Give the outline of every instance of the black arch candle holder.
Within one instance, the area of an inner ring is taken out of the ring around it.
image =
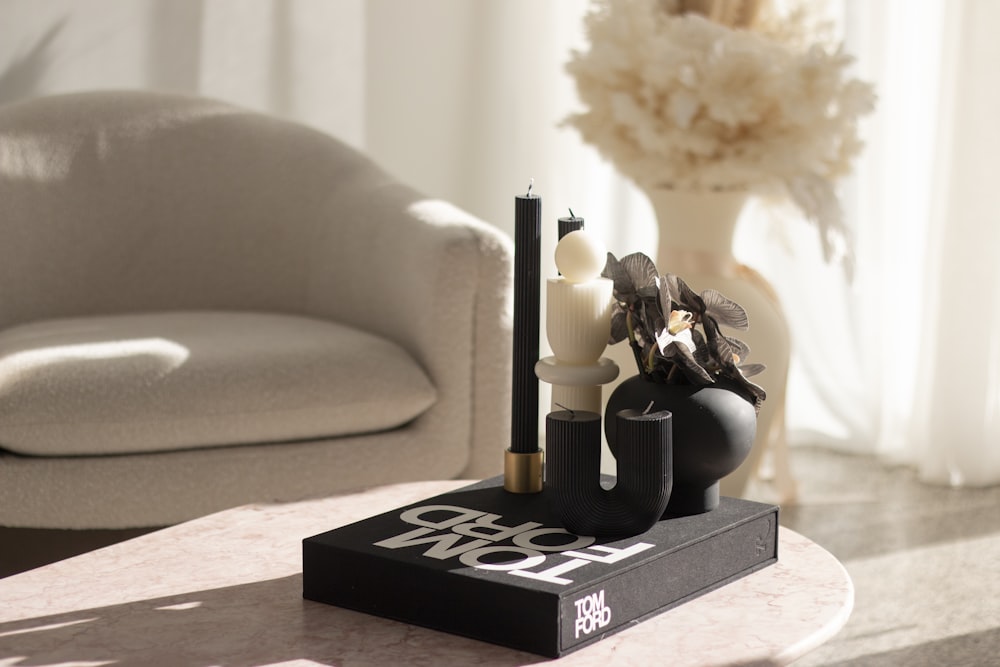
[[[647,531],[661,518],[668,503],[672,487],[672,418],[669,412],[644,413],[634,410],[622,410],[615,416],[619,447],[617,451],[617,481],[611,489],[601,486],[601,417],[597,413],[565,410],[550,413],[546,419],[546,495],[552,508],[569,531],[576,534],[600,537],[619,537],[636,535]]]

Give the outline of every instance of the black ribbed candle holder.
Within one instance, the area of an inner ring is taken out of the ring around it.
[[[620,537],[636,535],[647,531],[660,519],[668,503],[672,486],[672,437],[671,416],[669,412],[646,414],[633,410],[624,410],[615,415],[618,438],[617,459],[617,483],[609,490],[600,485],[601,443],[601,417],[596,413],[584,411],[562,411],[550,413],[546,419],[546,496],[567,530],[576,534],[600,537]]]

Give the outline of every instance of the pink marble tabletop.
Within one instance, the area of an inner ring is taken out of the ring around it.
[[[350,495],[284,505],[252,505],[215,514],[4,579],[0,579],[0,667],[23,665],[438,665],[522,665],[549,661],[542,657],[309,601],[301,597],[301,539],[460,486],[466,482],[440,481],[389,486]],[[845,624],[853,605],[853,586],[843,566],[826,551],[794,531],[780,529],[780,562],[553,662],[560,664],[602,667],[617,665],[785,665],[833,636]]]

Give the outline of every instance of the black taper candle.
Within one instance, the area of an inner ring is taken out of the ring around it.
[[[527,195],[515,197],[515,251],[512,404],[511,453],[532,453],[538,451],[538,413],[539,387],[534,368],[539,356],[540,306],[540,253],[541,197],[532,194],[530,186]]]
[[[573,213],[572,209],[569,209],[570,217],[558,218],[558,239],[560,240],[567,234],[584,228],[584,218],[575,216]]]

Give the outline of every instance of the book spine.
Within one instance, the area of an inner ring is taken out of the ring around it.
[[[777,561],[777,514],[776,510],[718,534],[676,550],[563,597],[560,602],[560,653],[574,650],[619,631],[626,625],[658,614]]]

